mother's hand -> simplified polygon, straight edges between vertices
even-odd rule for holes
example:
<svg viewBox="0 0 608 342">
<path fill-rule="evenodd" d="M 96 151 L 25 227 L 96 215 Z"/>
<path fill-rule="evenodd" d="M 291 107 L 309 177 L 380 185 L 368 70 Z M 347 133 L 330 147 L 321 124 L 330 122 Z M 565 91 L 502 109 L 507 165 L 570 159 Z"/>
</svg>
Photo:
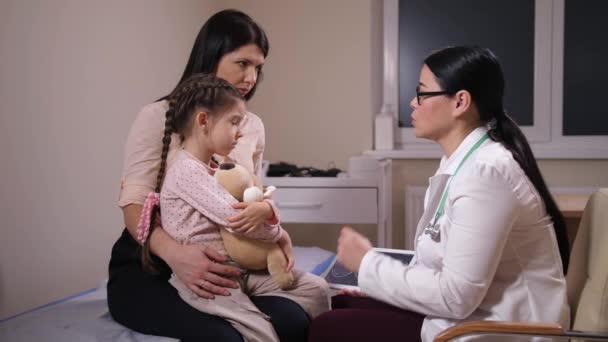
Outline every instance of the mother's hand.
<svg viewBox="0 0 608 342">
<path fill-rule="evenodd" d="M 240 271 L 237 267 L 220 264 L 228 259 L 211 248 L 206 246 L 192 245 L 177 245 L 172 250 L 171 256 L 168 258 L 167 263 L 175 274 L 188 288 L 201 297 L 212 299 L 216 295 L 229 296 L 230 292 L 224 287 L 238 288 L 238 284 L 226 277 L 240 275 Z"/>
</svg>

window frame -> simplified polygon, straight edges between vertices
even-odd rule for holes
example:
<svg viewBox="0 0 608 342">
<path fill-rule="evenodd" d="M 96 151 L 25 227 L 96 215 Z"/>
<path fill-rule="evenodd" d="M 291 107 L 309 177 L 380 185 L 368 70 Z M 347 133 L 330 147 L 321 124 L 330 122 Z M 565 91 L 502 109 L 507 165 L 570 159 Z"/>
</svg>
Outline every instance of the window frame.
<svg viewBox="0 0 608 342">
<path fill-rule="evenodd" d="M 534 125 L 521 127 L 530 143 L 535 156 L 540 159 L 608 159 L 608 136 L 564 136 L 562 132 L 563 116 L 563 107 L 562 98 L 563 90 L 564 28 L 565 0 L 535 0 L 534 94 L 533 105 Z M 442 153 L 438 145 L 423 139 L 416 138 L 412 127 L 398 127 L 399 99 L 398 87 L 399 13 L 399 0 L 383 0 L 383 108 L 390 108 L 395 117 L 394 138 L 394 150 L 370 150 L 371 154 L 391 158 L 440 158 Z"/>
</svg>

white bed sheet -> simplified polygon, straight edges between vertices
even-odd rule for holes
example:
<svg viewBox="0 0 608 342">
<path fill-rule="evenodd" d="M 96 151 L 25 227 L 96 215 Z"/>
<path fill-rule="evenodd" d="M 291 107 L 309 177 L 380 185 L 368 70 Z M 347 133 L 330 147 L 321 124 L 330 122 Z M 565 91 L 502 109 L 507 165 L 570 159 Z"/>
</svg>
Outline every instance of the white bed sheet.
<svg viewBox="0 0 608 342">
<path fill-rule="evenodd" d="M 86 342 L 101 341 L 138 342 L 140 341 L 155 342 L 176 341 L 175 339 L 141 334 L 133 331 L 115 322 L 111 317 L 108 311 L 106 297 L 106 280 L 97 287 L 45 305 L 16 316 L 0 321 L 0 341 L 14 342 L 47 341 L 53 342 L 78 341 Z M 329 264 L 333 256 L 332 252 L 316 247 L 293 247 L 296 260 L 295 267 L 304 270 L 317 274 L 322 273 Z"/>
</svg>

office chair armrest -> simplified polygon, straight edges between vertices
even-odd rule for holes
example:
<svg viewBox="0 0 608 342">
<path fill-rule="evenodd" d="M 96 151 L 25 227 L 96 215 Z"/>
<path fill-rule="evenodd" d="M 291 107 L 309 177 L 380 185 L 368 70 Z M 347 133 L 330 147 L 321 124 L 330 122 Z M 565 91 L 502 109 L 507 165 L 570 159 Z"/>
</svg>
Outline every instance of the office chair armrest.
<svg viewBox="0 0 608 342">
<path fill-rule="evenodd" d="M 434 342 L 446 342 L 452 339 L 466 335 L 486 333 L 499 334 L 512 334 L 535 335 L 542 335 L 555 336 L 564 335 L 564 331 L 560 324 L 554 323 L 541 323 L 519 322 L 482 321 L 470 321 L 453 326 L 442 331 L 434 338 Z"/>
<path fill-rule="evenodd" d="M 494 334 L 503 335 L 505 334 L 527 336 L 560 337 L 565 341 L 568 338 L 583 339 L 586 341 L 608 341 L 608 332 L 601 333 L 581 331 L 565 331 L 558 323 L 541 323 L 519 322 L 483 321 L 472 321 L 463 323 L 457 325 L 446 329 L 441 332 L 434 338 L 434 342 L 446 342 L 459 337 L 476 334 Z"/>
</svg>

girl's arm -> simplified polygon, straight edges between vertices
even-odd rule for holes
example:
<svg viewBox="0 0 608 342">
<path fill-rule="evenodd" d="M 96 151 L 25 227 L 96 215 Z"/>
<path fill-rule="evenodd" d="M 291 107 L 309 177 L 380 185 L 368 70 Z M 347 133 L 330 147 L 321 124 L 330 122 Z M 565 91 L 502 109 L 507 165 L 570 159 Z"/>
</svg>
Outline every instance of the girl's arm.
<svg viewBox="0 0 608 342">
<path fill-rule="evenodd" d="M 184 159 L 173 166 L 172 177 L 167 177 L 163 186 L 174 195 L 182 199 L 211 221 L 221 226 L 230 227 L 229 218 L 238 215 L 241 211 L 232 207 L 233 204 L 238 203 L 236 199 L 221 186 L 208 172 L 205 168 L 196 161 L 188 159 Z M 269 222 L 265 224 L 264 229 L 251 229 L 243 232 L 237 231 L 236 232 L 251 238 L 263 241 L 276 242 L 281 236 L 281 227 L 277 224 L 273 224 Z M 269 206 L 264 201 L 258 204 Z"/>
<path fill-rule="evenodd" d="M 242 211 L 236 215 L 229 218 L 230 226 L 233 230 L 240 232 L 248 231 L 256 229 L 262 225 L 280 225 L 279 211 L 271 200 L 266 200 L 262 202 L 247 203 L 243 202 L 233 204 L 233 208 L 238 209 L 242 209 Z M 263 173 L 262 167 L 265 145 L 265 131 L 263 123 L 258 117 L 249 112 L 249 120 L 251 133 L 248 133 L 256 139 L 246 141 L 246 147 L 241 147 L 243 150 L 252 151 L 252 153 L 236 153 L 234 158 L 251 158 L 249 162 L 244 162 L 243 165 L 252 165 L 254 177 L 254 185 L 262 189 L 262 183 Z"/>
<path fill-rule="evenodd" d="M 241 202 L 233 204 L 232 207 L 236 209 L 241 209 L 243 210 L 236 215 L 228 218 L 229 227 L 235 231 L 242 233 L 246 233 L 254 230 L 263 225 L 270 227 L 280 225 L 280 221 L 278 209 L 275 205 L 273 201 L 269 199 L 266 199 L 261 202 Z"/>
</svg>

